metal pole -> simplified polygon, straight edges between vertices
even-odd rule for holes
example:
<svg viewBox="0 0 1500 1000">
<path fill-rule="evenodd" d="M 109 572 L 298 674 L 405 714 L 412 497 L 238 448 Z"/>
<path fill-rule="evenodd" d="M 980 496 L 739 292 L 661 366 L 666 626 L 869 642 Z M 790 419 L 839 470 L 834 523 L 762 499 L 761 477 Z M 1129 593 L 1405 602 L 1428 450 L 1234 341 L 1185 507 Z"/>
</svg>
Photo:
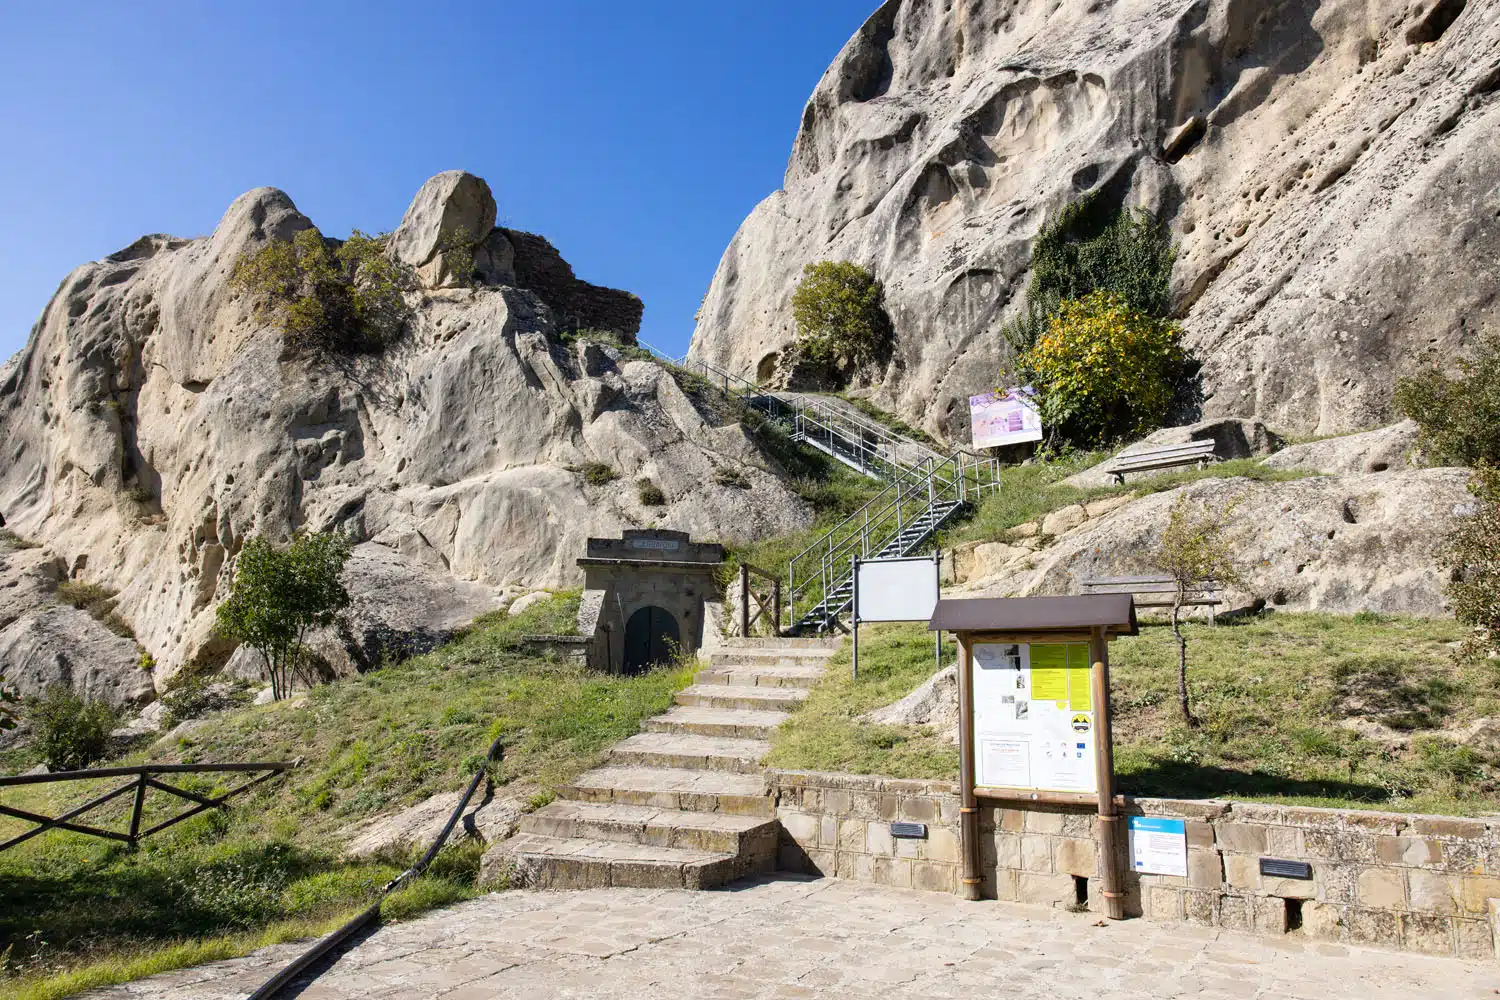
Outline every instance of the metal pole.
<svg viewBox="0 0 1500 1000">
<path fill-rule="evenodd" d="M 961 898 L 972 901 L 981 898 L 981 888 L 978 825 L 978 810 L 976 793 L 975 746 L 972 663 L 969 635 L 960 631 L 957 636 L 959 647 L 959 661 L 958 668 L 959 690 L 961 828 L 960 833 L 962 865 L 962 875 L 959 888 Z"/>
<path fill-rule="evenodd" d="M 1102 892 L 1105 900 L 1106 915 L 1112 920 L 1123 920 L 1125 896 L 1121 873 L 1124 851 L 1122 819 L 1115 801 L 1112 744 L 1112 728 L 1107 635 L 1103 627 L 1095 627 L 1091 634 L 1092 686 L 1096 742 L 1095 755 L 1098 802 Z"/>
<path fill-rule="evenodd" d="M 942 646 L 942 635 L 941 630 L 935 630 L 935 668 L 941 670 Z M 941 549 L 934 549 L 934 556 L 935 572 L 937 579 L 937 592 L 940 600 L 941 596 Z"/>
<path fill-rule="evenodd" d="M 859 572 L 860 556 L 855 556 L 852 561 L 852 643 L 853 647 L 852 658 L 852 678 L 858 680 L 858 659 L 860 615 L 859 610 Z"/>
</svg>

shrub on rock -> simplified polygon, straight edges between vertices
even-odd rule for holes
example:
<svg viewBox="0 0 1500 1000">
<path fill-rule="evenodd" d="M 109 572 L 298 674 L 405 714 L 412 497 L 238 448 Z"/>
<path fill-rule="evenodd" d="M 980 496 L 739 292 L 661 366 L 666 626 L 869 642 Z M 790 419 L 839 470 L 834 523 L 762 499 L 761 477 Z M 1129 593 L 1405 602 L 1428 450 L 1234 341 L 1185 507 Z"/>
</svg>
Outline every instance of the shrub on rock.
<svg viewBox="0 0 1500 1000">
<path fill-rule="evenodd" d="M 1186 363 L 1178 324 L 1133 310 L 1126 300 L 1112 292 L 1094 291 L 1082 299 L 1062 302 L 1043 335 L 1017 361 L 1018 372 L 1039 391 L 1042 422 L 1051 434 L 1080 445 L 1099 445 L 1121 437 L 1137 437 L 1159 426 L 1171 408 Z"/>
<path fill-rule="evenodd" d="M 1396 406 L 1419 425 L 1423 444 L 1437 461 L 1468 465 L 1484 462 L 1500 465 L 1500 335 L 1493 334 L 1482 339 L 1472 359 L 1459 359 L 1456 365 L 1459 377 L 1452 377 L 1435 361 L 1419 375 L 1398 380 L 1394 396 Z"/>
<path fill-rule="evenodd" d="M 35 743 L 52 772 L 84 769 L 104 757 L 115 722 L 114 714 L 105 703 L 87 701 L 65 684 L 54 684 L 48 688 L 44 696 L 31 703 L 28 715 L 35 732 Z"/>
<path fill-rule="evenodd" d="M 1443 565 L 1455 574 L 1448 593 L 1456 619 L 1475 628 L 1474 638 L 1469 644 L 1472 651 L 1485 652 L 1500 649 L 1500 469 L 1486 464 L 1476 469 L 1470 484 L 1475 500 L 1473 513 L 1461 519 L 1447 540 L 1443 552 Z"/>
<path fill-rule="evenodd" d="M 801 360 L 824 369 L 838 380 L 845 380 L 859 368 L 889 360 L 895 334 L 883 303 L 883 287 L 867 269 L 848 261 L 824 261 L 805 266 L 802 280 L 791 299 L 797 334 L 794 350 Z"/>
</svg>

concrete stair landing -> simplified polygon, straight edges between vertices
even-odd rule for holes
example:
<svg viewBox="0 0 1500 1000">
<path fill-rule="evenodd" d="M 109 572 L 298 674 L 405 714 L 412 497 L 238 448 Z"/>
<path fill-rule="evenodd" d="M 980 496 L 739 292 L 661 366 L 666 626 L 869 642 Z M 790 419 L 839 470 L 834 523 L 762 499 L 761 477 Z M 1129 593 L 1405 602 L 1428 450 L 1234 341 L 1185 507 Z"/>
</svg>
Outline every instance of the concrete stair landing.
<svg viewBox="0 0 1500 1000">
<path fill-rule="evenodd" d="M 493 848 L 511 862 L 517 883 L 536 889 L 618 887 L 703 889 L 774 869 L 779 828 L 760 761 L 769 748 L 768 737 L 806 697 L 838 645 L 837 641 L 783 640 L 741 641 L 716 653 L 693 685 L 677 694 L 674 708 L 645 722 L 642 731 L 612 748 L 608 762 L 557 789 L 558 800 L 521 819 L 517 834 Z"/>
</svg>

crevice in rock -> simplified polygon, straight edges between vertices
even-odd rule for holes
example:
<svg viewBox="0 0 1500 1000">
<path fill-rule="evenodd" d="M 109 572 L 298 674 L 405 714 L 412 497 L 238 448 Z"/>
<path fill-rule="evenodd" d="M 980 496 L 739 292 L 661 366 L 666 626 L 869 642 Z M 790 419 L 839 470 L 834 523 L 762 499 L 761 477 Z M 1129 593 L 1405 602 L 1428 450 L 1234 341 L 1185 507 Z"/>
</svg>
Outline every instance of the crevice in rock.
<svg viewBox="0 0 1500 1000">
<path fill-rule="evenodd" d="M 1464 10 L 1467 0 L 1435 0 L 1406 32 L 1406 40 L 1412 44 L 1427 44 L 1439 40 Z"/>
</svg>

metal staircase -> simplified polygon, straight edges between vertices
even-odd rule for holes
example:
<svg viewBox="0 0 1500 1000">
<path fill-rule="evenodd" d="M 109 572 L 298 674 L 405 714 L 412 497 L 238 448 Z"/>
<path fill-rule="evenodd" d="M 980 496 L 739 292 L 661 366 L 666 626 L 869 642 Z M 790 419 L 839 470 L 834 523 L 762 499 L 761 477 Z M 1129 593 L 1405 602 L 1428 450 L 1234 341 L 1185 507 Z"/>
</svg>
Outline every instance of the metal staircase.
<svg viewBox="0 0 1500 1000">
<path fill-rule="evenodd" d="M 684 359 L 671 362 L 778 422 L 789 431 L 793 440 L 817 449 L 861 473 L 889 484 L 880 494 L 789 561 L 785 621 L 791 622 L 793 633 L 832 631 L 852 605 L 854 560 L 910 556 L 928 544 L 945 523 L 987 493 L 999 489 L 998 461 L 958 449 L 947 457 L 849 408 L 809 394 L 771 391 L 703 361 Z"/>
</svg>

